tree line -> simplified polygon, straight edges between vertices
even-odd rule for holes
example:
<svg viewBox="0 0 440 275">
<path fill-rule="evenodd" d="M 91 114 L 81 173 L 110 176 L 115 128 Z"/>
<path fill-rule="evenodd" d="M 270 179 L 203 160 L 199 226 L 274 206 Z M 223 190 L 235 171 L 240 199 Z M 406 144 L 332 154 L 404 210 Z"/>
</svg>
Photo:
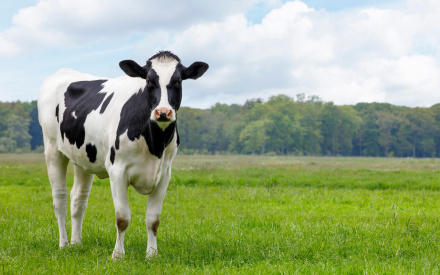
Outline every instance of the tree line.
<svg viewBox="0 0 440 275">
<path fill-rule="evenodd" d="M 359 103 L 355 105 L 338 106 L 331 102 L 324 102 L 316 96 L 305 97 L 302 93 L 293 98 L 285 95 L 272 96 L 265 102 L 261 99 L 248 100 L 244 105 L 228 105 L 218 103 L 206 110 L 183 107 L 178 111 L 178 128 L 181 141 L 180 153 L 211 153 L 260 154 L 282 155 L 337 156 L 436 157 L 440 157 L 440 103 L 428 108 L 396 106 L 386 103 Z"/>
<path fill-rule="evenodd" d="M 244 154 L 334 156 L 435 157 L 440 157 L 440 103 L 428 108 L 396 106 L 386 103 L 359 103 L 355 105 L 338 106 L 331 102 L 325 102 L 316 96 L 305 97 L 302 93 L 294 98 L 284 95 L 272 96 L 265 102 L 261 99 L 248 100 L 242 105 L 234 104 L 230 105 L 218 103 L 208 109 L 199 109 L 183 107 L 178 111 L 178 129 L 181 142 L 179 152 L 185 154 Z M 43 152 L 43 140 L 38 118 L 37 102 L 12 102 L 0 103 L 0 153 L 24 153 L 32 151 Z"/>
</svg>

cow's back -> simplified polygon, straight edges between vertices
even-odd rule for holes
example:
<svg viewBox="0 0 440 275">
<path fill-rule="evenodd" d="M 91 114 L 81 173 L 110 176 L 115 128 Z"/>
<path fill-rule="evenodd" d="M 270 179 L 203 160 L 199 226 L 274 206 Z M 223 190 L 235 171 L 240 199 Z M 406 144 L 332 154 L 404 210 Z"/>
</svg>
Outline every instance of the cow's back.
<svg viewBox="0 0 440 275">
<path fill-rule="evenodd" d="M 62 117 L 60 117 L 60 108 L 59 104 L 64 101 L 64 94 L 68 86 L 73 82 L 83 80 L 94 80 L 99 78 L 90 75 L 81 73 L 68 69 L 60 69 L 53 75 L 45 79 L 39 91 L 38 99 L 39 121 L 45 135 L 52 142 L 56 142 L 59 131 L 58 125 Z M 63 106 L 60 107 L 64 110 Z"/>
</svg>

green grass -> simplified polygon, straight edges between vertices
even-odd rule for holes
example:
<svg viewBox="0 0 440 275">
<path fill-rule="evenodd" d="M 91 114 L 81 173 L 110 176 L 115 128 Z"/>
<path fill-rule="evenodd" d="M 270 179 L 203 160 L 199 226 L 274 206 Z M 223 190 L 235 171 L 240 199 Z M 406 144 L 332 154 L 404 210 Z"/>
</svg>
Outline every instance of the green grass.
<svg viewBox="0 0 440 275">
<path fill-rule="evenodd" d="M 126 258 L 115 263 L 110 258 L 116 236 L 114 212 L 108 180 L 96 179 L 91 192 L 83 229 L 83 245 L 59 249 L 57 224 L 52 208 L 51 192 L 42 155 L 13 156 L 0 155 L 0 274 L 235 274 L 440 274 L 440 199 L 440 161 L 427 159 L 420 160 L 408 159 L 282 157 L 206 156 L 178 156 L 173 165 L 173 177 L 164 203 L 158 235 L 159 257 L 145 261 L 147 234 L 145 224 L 146 196 L 139 195 L 130 187 L 129 196 L 132 219 L 125 241 Z M 69 186 L 74 182 L 70 166 L 68 178 Z"/>
</svg>

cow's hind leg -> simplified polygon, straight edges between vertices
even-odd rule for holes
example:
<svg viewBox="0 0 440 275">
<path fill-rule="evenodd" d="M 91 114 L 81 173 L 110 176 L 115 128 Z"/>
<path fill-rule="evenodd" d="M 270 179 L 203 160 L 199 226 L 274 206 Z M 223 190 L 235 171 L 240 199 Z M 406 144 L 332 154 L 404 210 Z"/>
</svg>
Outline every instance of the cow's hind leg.
<svg viewBox="0 0 440 275">
<path fill-rule="evenodd" d="M 88 173 L 81 168 L 75 165 L 74 170 L 74 184 L 72 188 L 70 196 L 71 200 L 71 211 L 72 229 L 71 244 L 81 244 L 82 236 L 82 224 L 85 210 L 86 210 L 89 195 L 93 181 L 94 175 Z"/>
<path fill-rule="evenodd" d="M 124 246 L 124 238 L 125 232 L 129 225 L 131 219 L 131 215 L 129 207 L 127 194 L 128 184 L 124 179 L 123 176 L 114 176 L 110 175 L 111 188 L 112 194 L 115 210 L 115 215 L 117 234 L 116 242 L 112 257 L 114 260 L 119 258 L 123 258 L 125 253 Z"/>
<path fill-rule="evenodd" d="M 160 216 L 163 202 L 170 179 L 171 175 L 171 168 L 169 168 L 166 175 L 163 178 L 157 187 L 148 197 L 147 206 L 146 221 L 146 225 L 148 234 L 147 257 L 148 258 L 155 256 L 157 253 L 157 233 L 160 222 Z"/>
<path fill-rule="evenodd" d="M 58 222 L 59 230 L 59 246 L 62 247 L 68 245 L 68 239 L 66 231 L 67 200 L 66 172 L 69 160 L 54 146 L 51 146 L 47 143 L 45 143 L 46 147 L 45 152 L 46 161 L 48 174 L 52 189 L 53 205 L 54 211 Z"/>
</svg>

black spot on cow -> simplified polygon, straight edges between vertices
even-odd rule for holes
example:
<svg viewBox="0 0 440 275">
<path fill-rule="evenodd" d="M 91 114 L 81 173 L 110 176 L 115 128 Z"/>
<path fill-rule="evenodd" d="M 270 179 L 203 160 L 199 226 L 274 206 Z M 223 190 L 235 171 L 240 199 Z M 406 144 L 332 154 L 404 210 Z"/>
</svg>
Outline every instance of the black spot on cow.
<svg viewBox="0 0 440 275">
<path fill-rule="evenodd" d="M 115 156 L 115 149 L 112 145 L 110 155 L 110 160 L 112 164 L 114 164 Z"/>
<path fill-rule="evenodd" d="M 97 153 L 97 149 L 96 146 L 89 143 L 89 144 L 86 145 L 86 149 L 85 149 L 90 162 L 92 163 L 96 162 Z"/>
<path fill-rule="evenodd" d="M 154 110 L 158 105 L 160 103 L 161 97 L 161 88 L 159 82 L 159 77 L 154 69 L 150 69 L 148 73 L 147 84 L 145 90 L 144 90 L 146 96 L 148 107 L 150 110 Z"/>
<path fill-rule="evenodd" d="M 168 101 L 171 107 L 177 112 L 180 107 L 180 106 L 182 98 L 182 80 L 181 75 L 178 69 L 176 68 L 172 76 L 168 85 L 166 86 L 167 88 Z"/>
<path fill-rule="evenodd" d="M 85 136 L 85 131 L 84 124 L 88 114 L 99 107 L 105 97 L 106 93 L 99 93 L 103 88 L 103 84 L 108 80 L 96 80 L 92 81 L 84 81 L 74 82 L 69 85 L 64 95 L 64 101 L 66 108 L 63 114 L 63 120 L 60 126 L 61 134 L 63 141 L 65 135 L 72 145 L 76 145 L 78 149 L 84 144 Z"/>
<path fill-rule="evenodd" d="M 115 147 L 118 151 L 120 143 L 120 136 L 126 132 L 129 139 L 133 141 L 143 136 L 148 146 L 150 153 L 160 158 L 162 157 L 164 149 L 170 144 L 174 136 L 176 125 L 175 121 L 171 123 L 165 130 L 162 130 L 156 122 L 150 120 L 151 111 L 147 89 L 142 90 L 140 89 L 138 93 L 134 94 L 124 105 L 121 111 L 121 115 L 116 135 Z"/>
<path fill-rule="evenodd" d="M 56 107 L 55 114 L 55 115 L 57 119 L 58 124 L 59 122 L 59 103 Z"/>
<path fill-rule="evenodd" d="M 180 139 L 178 133 L 177 126 L 176 124 L 176 128 L 177 140 L 177 147 L 181 146 L 180 145 Z"/>
<path fill-rule="evenodd" d="M 100 114 L 103 114 L 105 111 L 112 98 L 114 93 L 111 94 L 111 95 L 107 97 L 105 101 L 103 102 L 100 112 Z"/>
</svg>

